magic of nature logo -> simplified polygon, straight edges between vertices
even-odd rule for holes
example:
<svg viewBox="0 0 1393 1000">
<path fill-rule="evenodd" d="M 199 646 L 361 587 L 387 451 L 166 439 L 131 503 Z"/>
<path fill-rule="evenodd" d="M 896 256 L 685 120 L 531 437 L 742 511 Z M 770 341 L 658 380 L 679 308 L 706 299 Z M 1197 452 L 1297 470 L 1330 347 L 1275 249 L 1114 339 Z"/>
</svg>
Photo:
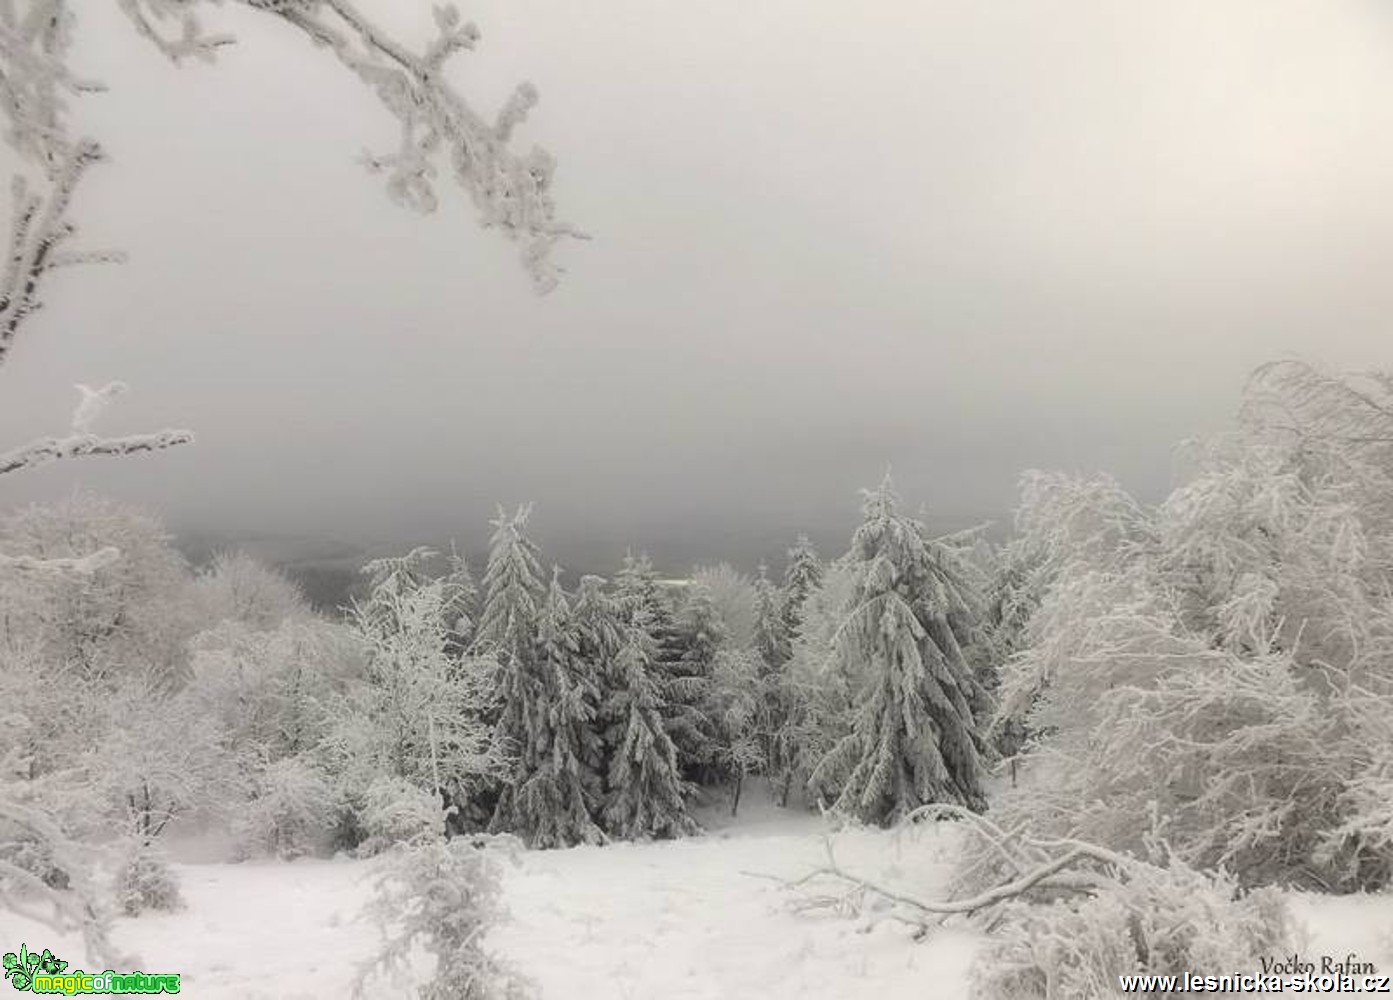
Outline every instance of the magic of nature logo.
<svg viewBox="0 0 1393 1000">
<path fill-rule="evenodd" d="M 69 962 L 60 959 L 45 947 L 41 953 L 31 952 L 23 942 L 18 951 L 5 953 L 0 961 L 3 966 L 3 977 L 18 991 L 69 996 L 91 994 L 151 994 L 180 992 L 180 974 L 153 974 L 140 972 L 118 973 L 110 970 L 100 973 L 87 973 L 80 969 L 69 972 Z"/>
</svg>

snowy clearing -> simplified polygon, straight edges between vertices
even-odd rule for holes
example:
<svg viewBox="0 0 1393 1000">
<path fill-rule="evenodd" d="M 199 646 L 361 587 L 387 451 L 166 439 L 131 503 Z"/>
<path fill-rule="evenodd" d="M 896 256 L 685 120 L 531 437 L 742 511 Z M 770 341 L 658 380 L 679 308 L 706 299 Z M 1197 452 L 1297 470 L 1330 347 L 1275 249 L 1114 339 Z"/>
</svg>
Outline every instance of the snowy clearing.
<svg viewBox="0 0 1393 1000">
<path fill-rule="evenodd" d="M 924 996 L 929 983 L 936 997 L 966 997 L 966 970 L 973 954 L 974 936 L 962 930 L 942 930 L 930 941 L 913 943 L 910 929 L 889 920 L 868 928 L 865 922 L 828 913 L 793 913 L 788 892 L 764 875 L 796 877 L 825 859 L 821 819 L 776 809 L 753 796 L 738 824 L 686 840 L 523 852 L 506 869 L 504 893 L 511 918 L 492 935 L 496 950 L 537 981 L 543 997 L 573 1000 L 784 998 L 827 1000 L 871 993 L 886 1000 Z M 299 998 L 347 995 L 358 966 L 379 942 L 378 928 L 360 913 L 372 893 L 375 861 L 303 860 L 290 863 L 183 863 L 176 865 L 188 907 L 179 913 L 118 920 L 114 940 L 147 970 L 181 972 L 186 994 L 193 997 Z M 934 861 L 946 843 L 940 835 L 899 843 L 886 831 L 854 830 L 836 835 L 837 859 L 858 869 L 932 892 L 944 872 Z M 18 934 L 28 943 L 76 957 L 82 948 L 74 939 L 58 943 L 31 924 Z M 391 994 L 391 985 L 373 980 L 375 995 Z"/>
<path fill-rule="evenodd" d="M 755 794 L 737 823 L 706 814 L 707 834 L 679 841 L 520 852 L 504 876 L 510 919 L 492 934 L 494 948 L 537 981 L 546 1000 L 840 1000 L 871 995 L 880 1000 L 968 997 L 967 972 L 981 938 L 962 928 L 944 927 L 918 943 L 907 926 L 815 911 L 797 913 L 785 888 L 757 873 L 793 878 L 824 861 L 824 824 L 818 817 L 777 809 Z M 177 864 L 188 906 L 179 913 L 118 920 L 114 937 L 121 948 L 139 957 L 144 971 L 181 973 L 188 997 L 290 999 L 347 996 L 359 965 L 379 944 L 378 927 L 360 914 L 372 891 L 375 861 L 238 862 Z M 1393 902 L 1385 895 L 1339 897 L 1293 896 L 1293 914 L 1309 927 L 1308 951 L 1336 955 L 1353 952 L 1383 968 L 1393 967 Z M 867 828 L 844 831 L 835 836 L 837 859 L 849 867 L 929 896 L 942 886 L 951 826 L 909 839 Z M 59 944 L 34 926 L 20 925 L 18 939 L 76 957 L 82 948 L 72 939 Z M 412 996 L 410 984 L 374 979 L 372 996 Z"/>
</svg>

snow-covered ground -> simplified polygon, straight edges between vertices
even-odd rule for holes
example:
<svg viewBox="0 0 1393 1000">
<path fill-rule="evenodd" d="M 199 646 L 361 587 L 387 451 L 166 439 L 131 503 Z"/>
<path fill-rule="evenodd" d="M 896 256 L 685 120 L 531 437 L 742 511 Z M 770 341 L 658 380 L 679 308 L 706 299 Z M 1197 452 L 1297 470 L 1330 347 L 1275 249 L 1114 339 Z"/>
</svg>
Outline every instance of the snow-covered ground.
<svg viewBox="0 0 1393 1000">
<path fill-rule="evenodd" d="M 824 827 L 817 817 L 777 809 L 753 794 L 734 825 L 714 814 L 705 817 L 710 833 L 683 841 L 522 853 L 504 877 L 510 919 L 491 938 L 496 950 L 537 981 L 547 1000 L 842 1000 L 852 997 L 898 1000 L 967 997 L 966 972 L 980 940 L 965 930 L 942 928 L 921 942 L 893 920 L 876 923 L 792 907 L 790 894 L 768 875 L 795 877 L 824 861 Z M 142 971 L 182 973 L 185 995 L 196 998 L 313 998 L 346 996 L 360 964 L 379 943 L 377 926 L 360 914 L 372 892 L 373 862 L 304 860 L 292 863 L 179 863 L 187 908 L 179 913 L 118 921 L 116 942 L 140 958 Z M 1294 912 L 1310 926 L 1309 952 L 1341 955 L 1353 952 L 1385 969 L 1393 969 L 1393 901 L 1385 897 L 1325 898 L 1295 897 Z M 845 866 L 930 896 L 942 885 L 948 829 L 909 841 L 880 831 L 851 830 L 836 835 L 837 860 Z M 78 966 L 81 947 L 74 941 L 58 942 L 32 926 L 11 927 L 12 916 L 2 914 L 4 947 L 49 947 Z M 373 995 L 390 995 L 380 982 Z"/>
</svg>

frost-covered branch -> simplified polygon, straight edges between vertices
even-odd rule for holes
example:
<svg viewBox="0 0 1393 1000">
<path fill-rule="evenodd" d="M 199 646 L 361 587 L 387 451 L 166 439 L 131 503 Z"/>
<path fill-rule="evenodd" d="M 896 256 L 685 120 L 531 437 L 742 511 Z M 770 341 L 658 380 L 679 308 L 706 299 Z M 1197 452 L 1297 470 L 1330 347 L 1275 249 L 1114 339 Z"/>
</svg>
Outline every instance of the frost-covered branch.
<svg viewBox="0 0 1393 1000">
<path fill-rule="evenodd" d="M 522 245 L 521 257 L 539 293 L 556 287 L 561 269 L 550 259 L 553 245 L 563 237 L 585 238 L 579 230 L 557 219 L 550 190 L 555 163 L 551 155 L 538 147 L 522 153 L 511 148 L 512 135 L 538 101 L 536 88 L 523 82 L 492 117 L 479 111 L 444 76 L 450 57 L 475 48 L 481 34 L 473 22 L 463 22 L 454 3 L 435 6 L 435 35 L 418 53 L 395 39 L 348 0 L 241 0 L 242 5 L 280 19 L 328 51 L 372 89 L 400 127 L 397 149 L 363 157 L 368 169 L 386 175 L 388 193 L 400 204 L 422 212 L 433 212 L 438 204 L 435 186 L 443 164 L 476 207 L 482 227 L 497 227 Z M 195 13 L 202 0 L 121 0 L 121 5 L 141 33 L 174 60 L 193 55 L 206 58 L 231 39 L 205 33 Z M 170 20 L 179 26 L 174 34 L 160 29 Z"/>
<path fill-rule="evenodd" d="M 129 435 L 117 438 L 101 438 L 91 434 L 42 439 L 0 455 L 0 474 L 10 473 L 60 459 L 89 456 L 116 456 L 158 451 L 193 442 L 194 438 L 191 431 L 168 429 L 152 433 Z"/>
<path fill-rule="evenodd" d="M 155 432 L 107 438 L 92 433 L 91 425 L 105 409 L 112 398 L 126 391 L 125 383 L 115 382 L 95 391 L 83 385 L 77 385 L 82 397 L 72 417 L 72 433 L 63 437 L 44 438 L 0 454 L 0 475 L 32 468 L 58 459 L 92 456 L 116 456 L 158 451 L 193 442 L 195 436 L 188 430 L 166 429 Z"/>
<path fill-rule="evenodd" d="M 54 269 L 80 263 L 119 261 L 120 254 L 105 252 L 71 252 L 64 249 L 76 232 L 76 227 L 66 218 L 74 190 L 92 164 L 103 160 L 103 155 L 96 143 L 84 140 L 67 149 L 53 167 L 52 174 L 44 183 L 46 190 L 37 193 L 23 174 L 16 174 L 12 181 L 13 213 L 3 274 L 0 278 L 0 365 L 5 361 L 22 323 L 42 306 L 38 296 L 42 279 Z"/>
<path fill-rule="evenodd" d="M 91 957 L 114 963 L 122 958 L 110 942 L 94 888 L 85 877 L 86 866 L 78 857 L 79 849 L 52 817 L 12 794 L 0 794 L 0 908 L 41 924 L 60 934 L 75 930 L 81 933 Z M 69 891 L 57 889 L 20 861 L 26 851 L 36 847 L 49 854 L 50 862 L 68 878 Z M 0 775 L 13 770 L 14 758 L 0 759 Z"/>
<path fill-rule="evenodd" d="M 120 551 L 110 545 L 88 555 L 78 558 L 52 558 L 44 559 L 28 556 L 10 556 L 0 552 L 0 568 L 26 572 L 71 573 L 88 576 L 112 564 L 120 558 Z"/>
</svg>

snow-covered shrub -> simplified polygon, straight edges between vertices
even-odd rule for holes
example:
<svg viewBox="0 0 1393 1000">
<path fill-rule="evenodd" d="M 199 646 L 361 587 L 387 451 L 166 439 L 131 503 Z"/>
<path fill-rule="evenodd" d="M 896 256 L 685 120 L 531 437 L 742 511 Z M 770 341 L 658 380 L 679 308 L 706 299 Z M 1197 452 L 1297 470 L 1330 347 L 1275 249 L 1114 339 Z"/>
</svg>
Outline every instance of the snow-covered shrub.
<svg viewBox="0 0 1393 1000">
<path fill-rule="evenodd" d="M 1244 894 L 1230 877 L 1200 872 L 1176 862 L 1166 867 L 1135 864 L 1119 879 L 1103 879 L 1084 893 L 1073 893 L 1046 903 L 1013 900 L 992 912 L 993 932 L 986 947 L 977 955 L 971 972 L 973 1000 L 1104 1000 L 1118 996 L 1120 975 L 1184 975 L 1187 970 L 1202 974 L 1252 974 L 1262 967 L 1260 959 L 1291 954 L 1297 943 L 1280 893 L 1268 888 Z"/>
<path fill-rule="evenodd" d="M 118 906 L 126 915 L 135 916 L 149 910 L 168 911 L 179 909 L 184 905 L 179 889 L 178 880 L 160 846 L 155 842 L 139 837 L 129 838 L 120 855 L 114 883 L 114 892 Z"/>
<path fill-rule="evenodd" d="M 365 838 L 359 848 L 359 853 L 364 856 L 376 854 L 396 844 L 416 844 L 444 834 L 445 817 L 439 796 L 399 777 L 382 776 L 363 791 L 361 807 L 358 812 L 357 823 Z"/>
<path fill-rule="evenodd" d="M 414 948 L 420 947 L 435 959 L 431 978 L 416 988 L 422 1000 L 526 1000 L 537 995 L 533 985 L 494 956 L 486 946 L 486 932 L 502 918 L 500 878 L 494 858 L 462 837 L 446 841 L 437 837 L 413 846 L 398 848 L 388 860 L 371 907 L 390 932 L 382 951 L 358 979 L 358 995 L 371 994 L 370 978 L 375 971 L 394 972 L 407 968 Z"/>
<path fill-rule="evenodd" d="M 243 856 L 268 855 L 283 859 L 322 853 L 330 847 L 341 801 L 332 783 L 315 762 L 306 755 L 269 762 L 254 780 L 254 791 L 233 823 Z"/>
</svg>

